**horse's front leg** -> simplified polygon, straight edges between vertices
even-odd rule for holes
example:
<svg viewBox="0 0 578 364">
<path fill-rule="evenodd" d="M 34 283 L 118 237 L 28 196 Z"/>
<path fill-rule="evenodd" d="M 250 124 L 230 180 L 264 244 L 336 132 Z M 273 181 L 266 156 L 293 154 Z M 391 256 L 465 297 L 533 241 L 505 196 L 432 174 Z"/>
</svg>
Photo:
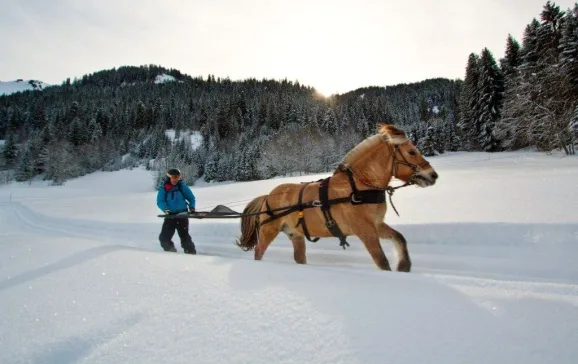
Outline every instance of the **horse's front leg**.
<svg viewBox="0 0 578 364">
<path fill-rule="evenodd" d="M 289 227 L 295 224 L 290 225 L 286 223 L 287 224 L 283 224 L 283 232 L 288 236 L 292 243 L 294 248 L 294 259 L 296 263 L 301 264 L 307 264 L 306 255 L 306 245 L 304 236 L 299 233 L 296 229 Z"/>
<path fill-rule="evenodd" d="M 377 230 L 373 224 L 358 224 L 355 229 L 354 234 L 358 236 L 363 243 L 378 268 L 389 271 L 391 270 L 389 262 L 381 246 Z"/>
<path fill-rule="evenodd" d="M 291 235 L 290 238 L 292 242 L 294 249 L 294 259 L 296 263 L 301 264 L 307 264 L 306 253 L 306 245 L 305 240 L 303 236 L 295 235 Z"/>
<path fill-rule="evenodd" d="M 404 272 L 410 272 L 411 268 L 411 262 L 408 251 L 407 247 L 407 243 L 403 235 L 383 222 L 378 225 L 378 229 L 379 237 L 383 239 L 391 240 L 394 244 L 396 251 L 398 259 L 397 271 Z"/>
</svg>

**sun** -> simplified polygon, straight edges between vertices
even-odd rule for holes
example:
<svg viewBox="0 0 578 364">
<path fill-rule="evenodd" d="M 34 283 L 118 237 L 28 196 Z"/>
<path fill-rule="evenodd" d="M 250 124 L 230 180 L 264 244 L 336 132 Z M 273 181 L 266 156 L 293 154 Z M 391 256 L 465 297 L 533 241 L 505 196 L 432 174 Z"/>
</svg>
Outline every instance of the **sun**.
<svg viewBox="0 0 578 364">
<path fill-rule="evenodd" d="M 327 89 L 322 88 L 314 87 L 315 93 L 320 96 L 324 98 L 329 98 L 334 94 L 337 92 L 332 92 Z"/>
</svg>

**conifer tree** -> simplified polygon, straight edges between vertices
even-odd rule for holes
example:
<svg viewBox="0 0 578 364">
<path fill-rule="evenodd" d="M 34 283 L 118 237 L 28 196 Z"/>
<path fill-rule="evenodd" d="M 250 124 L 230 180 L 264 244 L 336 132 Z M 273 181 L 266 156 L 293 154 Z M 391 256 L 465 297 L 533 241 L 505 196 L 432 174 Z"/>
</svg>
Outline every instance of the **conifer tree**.
<svg viewBox="0 0 578 364">
<path fill-rule="evenodd" d="M 540 27 L 540 24 L 538 20 L 534 18 L 531 23 L 527 25 L 524 31 L 523 41 L 520 54 L 522 58 L 521 70 L 523 69 L 526 76 L 533 72 L 537 64 L 539 58 L 538 39 L 538 31 Z"/>
<path fill-rule="evenodd" d="M 13 134 L 9 134 L 7 138 L 3 147 L 3 151 L 2 151 L 4 159 L 5 164 L 9 167 L 14 166 L 18 157 L 18 148 L 16 144 L 15 136 Z"/>
<path fill-rule="evenodd" d="M 500 65 L 501 71 L 505 79 L 512 77 L 516 74 L 521 63 L 520 50 L 520 45 L 518 41 L 510 34 L 507 39 L 505 53 L 504 58 L 500 59 Z"/>
<path fill-rule="evenodd" d="M 468 58 L 464 81 L 461 88 L 459 101 L 460 117 L 458 125 L 462 133 L 468 142 L 472 143 L 472 147 L 476 147 L 478 142 L 477 137 L 479 131 L 478 122 L 478 109 L 479 91 L 478 84 L 480 76 L 479 58 L 475 53 L 471 53 Z"/>
<path fill-rule="evenodd" d="M 35 174 L 35 163 L 33 153 L 30 148 L 26 146 L 23 153 L 18 165 L 15 176 L 16 181 L 21 182 L 27 181 L 31 181 Z"/>
<path fill-rule="evenodd" d="M 478 136 L 479 144 L 485 151 L 493 152 L 499 149 L 498 141 L 493 134 L 495 124 L 500 115 L 503 88 L 502 84 L 503 80 L 502 75 L 491 52 L 485 47 L 481 53 L 479 68 L 480 73 L 478 81 L 477 91 L 479 96 L 476 108 L 478 112 L 476 123 L 476 128 L 479 132 Z"/>
<path fill-rule="evenodd" d="M 433 156 L 437 153 L 435 153 L 434 140 L 434 136 L 433 138 L 434 131 L 433 127 L 429 127 L 431 128 L 428 128 L 426 133 L 424 137 L 419 140 L 418 145 L 419 148 L 422 154 L 423 155 L 427 157 Z"/>
<path fill-rule="evenodd" d="M 69 127 L 68 132 L 68 140 L 71 144 L 75 146 L 79 146 L 83 144 L 89 140 L 88 129 L 85 123 L 76 116 Z"/>
<path fill-rule="evenodd" d="M 561 30 L 564 14 L 557 5 L 553 4 L 550 0 L 544 6 L 540 16 L 542 23 L 538 28 L 537 37 L 537 43 L 540 66 L 543 68 L 556 62 L 558 58 L 559 52 L 558 46 L 562 35 Z"/>
<path fill-rule="evenodd" d="M 91 134 L 90 141 L 93 144 L 98 144 L 101 140 L 103 138 L 103 134 L 102 129 L 99 123 L 98 123 L 93 119 L 89 128 L 91 130 Z"/>
<path fill-rule="evenodd" d="M 565 79 L 568 83 L 572 92 L 571 97 L 578 99 L 578 2 L 574 7 L 573 11 L 569 10 L 566 14 L 561 31 L 562 33 L 559 46 L 560 54 L 560 67 Z"/>
</svg>

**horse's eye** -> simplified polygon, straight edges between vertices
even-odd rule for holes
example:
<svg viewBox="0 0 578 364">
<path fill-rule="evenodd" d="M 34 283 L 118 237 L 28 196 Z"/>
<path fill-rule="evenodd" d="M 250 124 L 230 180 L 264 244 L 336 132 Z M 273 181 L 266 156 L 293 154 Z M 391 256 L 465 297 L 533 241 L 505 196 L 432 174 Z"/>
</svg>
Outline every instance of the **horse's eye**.
<svg viewBox="0 0 578 364">
<path fill-rule="evenodd" d="M 411 149 L 408 153 L 413 156 L 416 155 L 416 151 L 412 150 Z"/>
</svg>

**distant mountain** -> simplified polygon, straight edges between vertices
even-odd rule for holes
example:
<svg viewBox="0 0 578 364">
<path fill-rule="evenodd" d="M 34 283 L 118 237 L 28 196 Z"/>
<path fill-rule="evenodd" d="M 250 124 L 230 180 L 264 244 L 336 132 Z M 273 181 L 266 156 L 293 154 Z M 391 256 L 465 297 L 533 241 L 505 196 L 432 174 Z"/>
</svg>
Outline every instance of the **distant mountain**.
<svg viewBox="0 0 578 364">
<path fill-rule="evenodd" d="M 19 79 L 15 81 L 4 82 L 0 81 L 0 95 L 7 95 L 18 92 L 32 90 L 42 90 L 47 87 L 52 86 L 41 81 L 33 80 L 25 80 Z"/>
<path fill-rule="evenodd" d="M 193 77 L 186 75 L 175 69 L 169 69 L 155 65 L 148 65 L 146 66 L 126 66 L 98 71 L 90 74 L 85 75 L 72 81 L 68 80 L 64 83 L 70 83 L 78 87 L 87 86 L 95 86 L 99 87 L 110 86 L 133 86 L 145 83 L 153 83 L 157 84 L 162 83 L 193 81 Z"/>
</svg>

